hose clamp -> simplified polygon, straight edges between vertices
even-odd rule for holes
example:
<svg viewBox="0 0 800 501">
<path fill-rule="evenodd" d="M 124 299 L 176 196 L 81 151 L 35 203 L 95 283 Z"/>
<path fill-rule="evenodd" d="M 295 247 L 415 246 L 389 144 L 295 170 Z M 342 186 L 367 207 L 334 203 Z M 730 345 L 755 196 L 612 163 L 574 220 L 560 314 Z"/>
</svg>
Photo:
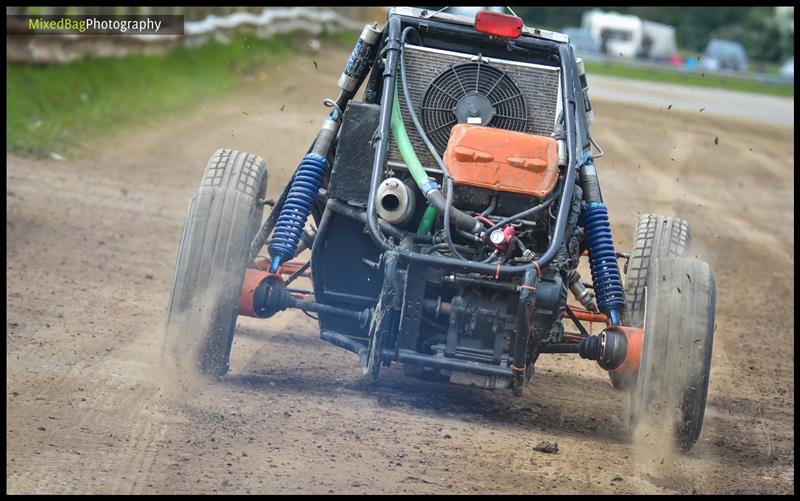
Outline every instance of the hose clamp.
<svg viewBox="0 0 800 501">
<path fill-rule="evenodd" d="M 430 179 L 424 183 L 421 187 L 421 189 L 426 197 L 427 198 L 429 192 L 433 190 L 438 190 L 441 188 L 440 187 L 434 180 Z"/>
</svg>

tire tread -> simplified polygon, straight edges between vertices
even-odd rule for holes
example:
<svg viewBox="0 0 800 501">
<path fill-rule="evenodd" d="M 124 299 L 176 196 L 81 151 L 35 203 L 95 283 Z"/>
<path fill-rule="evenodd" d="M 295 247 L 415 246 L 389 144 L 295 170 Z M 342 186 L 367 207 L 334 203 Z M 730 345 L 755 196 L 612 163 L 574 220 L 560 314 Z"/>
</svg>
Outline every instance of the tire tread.
<svg viewBox="0 0 800 501">
<path fill-rule="evenodd" d="M 167 337 L 178 314 L 192 310 L 188 328 L 202 336 L 200 370 L 220 376 L 226 372 L 237 314 L 239 296 L 250 243 L 261 221 L 262 207 L 259 201 L 266 188 L 267 174 L 265 161 L 258 156 L 228 149 L 219 149 L 209 159 L 198 189 L 190 201 L 182 234 L 168 309 Z M 205 314 L 198 314 L 196 310 L 211 309 Z"/>
<path fill-rule="evenodd" d="M 691 235 L 688 223 L 680 218 L 650 214 L 642 214 L 634 231 L 633 244 L 630 258 L 626 266 L 626 277 L 625 290 L 627 307 L 630 324 L 639 328 L 643 320 L 644 309 L 645 289 L 648 275 L 653 259 L 664 257 L 688 257 Z"/>
</svg>

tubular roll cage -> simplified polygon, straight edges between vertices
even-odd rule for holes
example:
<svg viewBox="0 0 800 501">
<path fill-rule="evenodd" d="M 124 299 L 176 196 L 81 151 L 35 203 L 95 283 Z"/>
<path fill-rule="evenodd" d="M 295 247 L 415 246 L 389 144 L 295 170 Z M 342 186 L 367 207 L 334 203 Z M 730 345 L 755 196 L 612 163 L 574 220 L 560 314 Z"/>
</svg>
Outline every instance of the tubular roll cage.
<svg viewBox="0 0 800 501">
<path fill-rule="evenodd" d="M 579 166 L 579 146 L 585 153 L 590 143 L 588 131 L 579 120 L 584 117 L 583 96 L 572 50 L 569 44 L 535 37 L 525 37 L 523 50 L 545 52 L 549 57 L 558 56 L 560 71 L 560 87 L 567 157 L 554 231 L 548 247 L 544 254 L 533 262 L 523 265 L 494 265 L 414 252 L 387 239 L 384 231 L 396 240 L 406 236 L 420 242 L 428 238 L 404 232 L 377 217 L 376 195 L 382 179 L 388 151 L 393 100 L 400 57 L 400 41 L 402 22 L 420 27 L 423 21 L 426 29 L 472 38 L 482 35 L 465 26 L 447 23 L 428 18 L 423 20 L 389 11 L 387 37 L 378 57 L 387 54 L 382 76 L 382 85 L 378 128 L 373 139 L 374 153 L 366 211 L 361 212 L 334 199 L 326 200 L 326 208 L 367 224 L 372 241 L 384 252 L 384 281 L 395 281 L 398 262 L 403 261 L 460 273 L 474 273 L 487 276 L 489 280 L 474 278 L 492 286 L 501 286 L 500 278 L 523 277 L 519 286 L 519 304 L 524 305 L 532 300 L 536 283 L 544 267 L 548 266 L 564 243 L 564 235 L 572 204 Z M 511 377 L 521 383 L 528 361 L 526 356 L 528 336 L 519 331 L 510 345 L 510 366 L 494 366 L 481 363 L 425 355 L 397 347 L 391 348 L 379 343 L 377 350 L 380 360 L 424 365 L 449 370 L 457 370 L 489 376 Z M 339 333 L 323 329 L 319 335 L 322 339 L 353 352 L 364 360 L 368 357 L 368 346 Z M 602 314 L 585 311 L 572 304 L 573 316 L 586 320 L 608 323 L 608 318 Z M 339 111 L 355 95 L 354 91 L 342 92 L 331 115 L 339 120 Z M 576 346 L 558 345 L 540 352 L 576 353 Z M 328 310 L 351 314 L 355 312 L 329 305 Z M 327 214 L 327 210 L 322 215 L 320 225 L 324 227 Z"/>
<path fill-rule="evenodd" d="M 525 265 L 496 265 L 465 261 L 450 257 L 429 255 L 411 251 L 389 241 L 381 231 L 378 220 L 375 197 L 382 178 L 382 174 L 387 156 L 392 103 L 399 60 L 401 25 L 400 14 L 390 14 L 388 21 L 388 36 L 383 50 L 387 53 L 383 77 L 379 125 L 375 141 L 375 151 L 366 212 L 367 224 L 372 240 L 385 251 L 396 253 L 400 259 L 452 271 L 477 273 L 494 277 L 524 274 L 524 283 L 531 286 L 542 268 L 552 260 L 563 243 L 565 229 L 571 206 L 578 171 L 576 149 L 577 137 L 576 126 L 577 92 L 583 92 L 575 84 L 577 77 L 574 64 L 569 64 L 574 58 L 571 47 L 567 44 L 532 38 L 530 42 L 544 49 L 557 49 L 560 61 L 561 76 L 560 81 L 566 136 L 567 163 L 553 237 L 545 253 L 535 261 Z M 468 31 L 460 26 L 448 25 L 447 30 Z"/>
</svg>

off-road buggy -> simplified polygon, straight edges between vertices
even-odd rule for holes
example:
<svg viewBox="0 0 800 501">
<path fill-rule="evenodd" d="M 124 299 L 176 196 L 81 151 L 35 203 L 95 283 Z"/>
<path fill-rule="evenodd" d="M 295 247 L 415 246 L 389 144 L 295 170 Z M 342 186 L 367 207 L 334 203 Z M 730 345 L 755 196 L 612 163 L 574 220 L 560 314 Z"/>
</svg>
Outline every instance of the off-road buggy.
<svg viewBox="0 0 800 501">
<path fill-rule="evenodd" d="M 380 368 L 399 362 L 407 374 L 492 389 L 508 388 L 518 396 L 531 379 L 541 354 L 573 353 L 606 369 L 614 386 L 631 392 L 631 423 L 651 415 L 675 415 L 675 442 L 685 451 L 695 444 L 701 429 L 709 379 L 715 308 L 715 282 L 708 264 L 688 257 L 690 235 L 687 223 L 669 216 L 643 215 L 637 224 L 630 255 L 615 251 L 608 211 L 602 198 L 595 161 L 603 152 L 589 134 L 593 116 L 583 64 L 562 34 L 526 27 L 517 16 L 484 11 L 471 18 L 416 8 L 392 8 L 384 26 L 366 25 L 339 79 L 340 97 L 324 102 L 332 110 L 278 200 L 266 199 L 267 170 L 264 161 L 256 155 L 224 149 L 214 153 L 189 207 L 178 257 L 167 322 L 167 339 L 177 329 L 188 330 L 197 342 L 196 366 L 205 374 L 220 376 L 227 372 L 237 315 L 268 318 L 290 307 L 317 314 L 321 339 L 359 355 L 365 374 L 377 379 Z M 588 259 L 592 281 L 585 281 L 577 272 L 582 256 Z M 310 277 L 314 291 L 296 289 L 297 277 Z M 586 321 L 605 326 L 597 335 L 586 330 Z M 623 258 L 627 275 L 624 288 L 618 263 Z M 305 249 L 312 251 L 310 261 L 296 258 Z M 262 222 L 263 206 L 272 205 L 271 214 Z M 270 258 L 259 255 L 266 246 Z"/>
</svg>

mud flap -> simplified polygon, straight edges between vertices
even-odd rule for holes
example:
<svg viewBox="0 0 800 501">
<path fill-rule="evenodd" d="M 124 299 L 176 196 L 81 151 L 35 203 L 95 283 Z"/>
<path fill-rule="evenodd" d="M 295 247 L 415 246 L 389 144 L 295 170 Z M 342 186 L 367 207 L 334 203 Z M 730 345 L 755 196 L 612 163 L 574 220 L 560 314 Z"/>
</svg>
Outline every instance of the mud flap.
<svg viewBox="0 0 800 501">
<path fill-rule="evenodd" d="M 369 329 L 369 353 L 366 364 L 363 368 L 363 376 L 369 374 L 373 380 L 377 380 L 382 362 L 381 353 L 385 348 L 390 334 L 397 286 L 397 271 L 398 253 L 388 250 L 384 255 L 384 279 L 381 291 Z"/>
</svg>

